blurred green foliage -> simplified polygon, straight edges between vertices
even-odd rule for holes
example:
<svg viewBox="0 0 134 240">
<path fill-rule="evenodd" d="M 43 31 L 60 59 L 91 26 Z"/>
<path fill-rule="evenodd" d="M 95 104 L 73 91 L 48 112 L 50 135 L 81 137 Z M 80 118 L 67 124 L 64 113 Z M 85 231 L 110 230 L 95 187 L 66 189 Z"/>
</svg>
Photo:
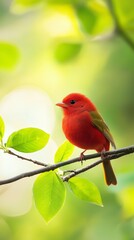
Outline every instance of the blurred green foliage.
<svg viewBox="0 0 134 240">
<path fill-rule="evenodd" d="M 64 63 L 71 60 L 75 57 L 77 57 L 78 54 L 81 48 L 81 44 L 75 43 L 60 43 L 62 44 L 58 44 L 56 47 L 54 52 L 55 58 L 58 62 Z"/>
<path fill-rule="evenodd" d="M 93 30 L 96 23 L 97 17 L 97 16 L 91 9 L 86 6 L 82 5 L 77 5 L 75 9 L 76 9 L 76 15 L 77 15 L 79 22 L 80 20 L 81 27 L 83 30 L 84 31 L 88 33 L 92 33 L 92 29 Z"/>
<path fill-rule="evenodd" d="M 0 42 L 0 69 L 5 70 L 9 70 L 16 66 L 17 62 L 18 63 L 20 55 L 19 57 L 19 51 L 16 46 L 13 45 L 9 43 L 4 42 Z"/>
<path fill-rule="evenodd" d="M 0 0 L 0 82 L 1 86 L 0 91 L 0 99 L 8 93 L 18 87 L 25 86 L 31 86 L 39 88 L 49 95 L 54 103 L 61 100 L 65 95 L 71 92 L 82 92 L 92 99 L 97 106 L 110 128 L 114 136 L 117 147 L 121 147 L 134 144 L 134 56 L 133 52 L 134 46 L 134 1 L 130 0 L 109 0 L 105 1 L 89 0 L 48 0 L 32 1 L 16 0 L 12 1 L 4 0 Z M 117 188 L 107 188 L 103 182 L 102 169 L 99 167 L 83 175 L 96 183 L 101 193 L 104 206 L 103 209 L 75 199 L 68 189 L 67 200 L 65 206 L 51 222 L 47 226 L 35 209 L 33 204 L 31 211 L 22 216 L 10 217 L 1 214 L 0 221 L 0 240 L 24 240 L 62 239 L 69 240 L 73 239 L 82 240 L 111 240 L 115 239 L 120 240 L 134 240 L 134 234 L 134 163 L 133 156 L 128 156 L 113 162 L 115 171 L 117 175 L 118 183 Z M 64 137 L 61 131 L 60 120 L 61 122 L 61 113 L 56 110 L 57 118 L 54 131 L 52 137 L 59 145 L 63 141 Z M 81 150 L 77 150 L 74 154 L 78 155 Z"/>
</svg>

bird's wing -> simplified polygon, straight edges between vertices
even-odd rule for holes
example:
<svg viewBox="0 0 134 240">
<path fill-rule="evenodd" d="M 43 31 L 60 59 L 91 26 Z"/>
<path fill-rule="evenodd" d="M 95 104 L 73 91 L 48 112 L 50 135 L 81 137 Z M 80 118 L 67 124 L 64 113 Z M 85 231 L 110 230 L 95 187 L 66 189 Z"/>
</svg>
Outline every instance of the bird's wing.
<svg viewBox="0 0 134 240">
<path fill-rule="evenodd" d="M 116 146 L 113 138 L 108 127 L 101 116 L 97 111 L 91 111 L 90 114 L 92 124 L 100 130 L 111 144 L 113 147 L 114 148 L 116 148 Z"/>
</svg>

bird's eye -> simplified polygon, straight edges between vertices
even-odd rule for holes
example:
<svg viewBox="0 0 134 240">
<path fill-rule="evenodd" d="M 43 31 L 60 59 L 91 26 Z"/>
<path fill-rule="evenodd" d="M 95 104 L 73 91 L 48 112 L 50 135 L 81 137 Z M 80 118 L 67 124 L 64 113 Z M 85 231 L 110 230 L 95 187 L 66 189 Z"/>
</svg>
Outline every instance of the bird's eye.
<svg viewBox="0 0 134 240">
<path fill-rule="evenodd" d="M 76 101 L 75 100 L 71 100 L 70 103 L 71 104 L 75 104 Z"/>
</svg>

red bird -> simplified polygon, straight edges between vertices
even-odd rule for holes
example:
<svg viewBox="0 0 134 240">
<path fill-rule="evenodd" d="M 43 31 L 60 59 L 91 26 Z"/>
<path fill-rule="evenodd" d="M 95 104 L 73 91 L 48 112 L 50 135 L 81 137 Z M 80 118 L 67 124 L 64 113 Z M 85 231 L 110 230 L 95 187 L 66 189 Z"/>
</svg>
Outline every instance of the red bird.
<svg viewBox="0 0 134 240">
<path fill-rule="evenodd" d="M 115 143 L 108 127 L 101 116 L 98 112 L 94 104 L 85 96 L 81 94 L 77 93 L 72 93 L 67 96 L 63 99 L 62 103 L 55 104 L 63 109 L 64 116 L 63 118 L 62 125 L 63 131 L 67 139 L 74 145 L 80 148 L 84 149 L 84 150 L 81 154 L 82 157 L 85 150 L 94 149 L 98 152 L 101 152 L 108 151 L 110 147 L 110 143 L 114 148 L 116 148 Z M 117 181 L 110 162 L 111 161 L 107 161 L 103 163 L 105 178 L 107 185 L 111 184 L 116 185 Z"/>
</svg>

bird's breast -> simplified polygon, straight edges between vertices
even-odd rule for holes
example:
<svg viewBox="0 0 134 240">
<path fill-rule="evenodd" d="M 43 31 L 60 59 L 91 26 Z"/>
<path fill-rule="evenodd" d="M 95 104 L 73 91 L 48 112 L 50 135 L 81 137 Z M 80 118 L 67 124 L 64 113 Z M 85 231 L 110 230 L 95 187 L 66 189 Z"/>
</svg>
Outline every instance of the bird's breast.
<svg viewBox="0 0 134 240">
<path fill-rule="evenodd" d="M 98 151 L 102 151 L 104 147 L 105 148 L 108 149 L 109 147 L 109 143 L 105 137 L 102 132 L 101 132 L 94 126 L 93 125 L 90 118 L 90 114 L 87 112 L 83 113 L 81 113 L 76 115 L 64 116 L 63 120 L 62 125 L 63 130 L 66 137 L 71 143 L 80 148 L 85 149 L 94 149 Z"/>
</svg>

